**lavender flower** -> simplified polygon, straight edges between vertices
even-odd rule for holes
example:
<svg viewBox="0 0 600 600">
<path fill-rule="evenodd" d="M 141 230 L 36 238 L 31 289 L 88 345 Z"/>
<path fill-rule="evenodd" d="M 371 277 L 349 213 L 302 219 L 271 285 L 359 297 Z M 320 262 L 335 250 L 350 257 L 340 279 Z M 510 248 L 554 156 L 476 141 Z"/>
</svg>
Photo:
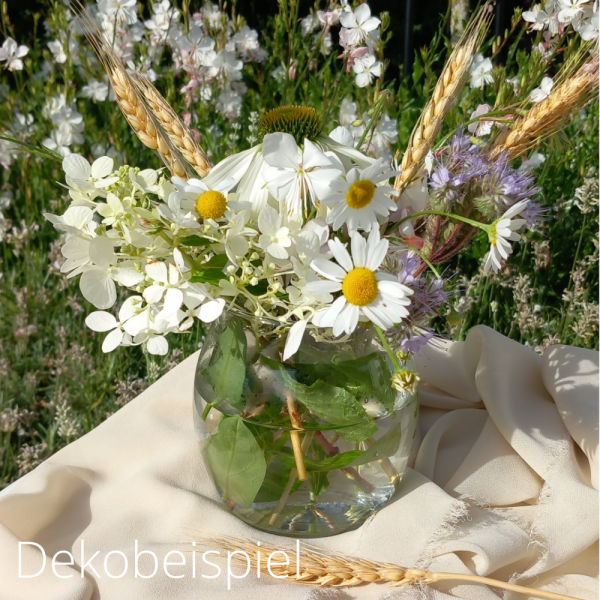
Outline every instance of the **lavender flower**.
<svg viewBox="0 0 600 600">
<path fill-rule="evenodd" d="M 514 169 L 505 155 L 492 160 L 489 156 L 486 145 L 473 144 L 468 136 L 458 133 L 454 137 L 447 150 L 438 157 L 429 182 L 431 190 L 431 202 L 435 208 L 455 211 L 460 207 L 468 210 L 473 204 L 480 214 L 487 219 L 496 219 L 511 206 L 523 200 L 531 200 L 525 217 L 529 226 L 541 218 L 543 211 L 536 200 L 539 190 L 535 185 L 534 175 L 527 170 Z"/>
</svg>

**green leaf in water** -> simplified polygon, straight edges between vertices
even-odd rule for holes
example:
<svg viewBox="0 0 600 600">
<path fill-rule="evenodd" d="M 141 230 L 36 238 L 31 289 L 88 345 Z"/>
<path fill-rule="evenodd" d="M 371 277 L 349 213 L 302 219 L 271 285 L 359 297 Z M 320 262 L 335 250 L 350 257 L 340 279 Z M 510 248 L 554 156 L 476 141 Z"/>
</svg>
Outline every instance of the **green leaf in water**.
<svg viewBox="0 0 600 600">
<path fill-rule="evenodd" d="M 246 372 L 246 360 L 247 341 L 240 318 L 232 317 L 219 336 L 208 365 L 202 373 L 214 391 L 214 398 L 211 402 L 211 406 L 217 406 L 224 401 L 236 410 L 241 412 L 245 406 L 245 402 L 242 397 Z"/>
<path fill-rule="evenodd" d="M 224 499 L 230 500 L 243 507 L 251 506 L 265 478 L 266 470 L 266 464 L 262 450 L 252 434 L 246 426 L 241 418 L 237 416 L 230 417 L 222 416 L 217 428 L 210 437 L 206 449 L 206 461 L 216 483 L 222 491 Z"/>
<path fill-rule="evenodd" d="M 333 470 L 345 468 L 359 458 L 363 453 L 363 451 L 356 450 L 337 454 L 319 461 L 315 461 L 307 458 L 304 459 L 307 472 L 312 473 L 324 473 Z M 296 465 L 292 449 L 286 447 L 281 450 L 277 457 L 281 462 L 289 466 L 294 466 Z"/>
<path fill-rule="evenodd" d="M 348 466 L 354 467 L 393 456 L 398 450 L 401 440 L 401 433 L 402 423 L 398 422 L 386 433 L 367 448 L 362 454 Z"/>
<path fill-rule="evenodd" d="M 292 467 L 275 460 L 268 464 L 265 477 L 262 485 L 255 499 L 255 502 L 274 502 L 280 500 L 288 484 Z M 289 494 L 294 493 L 302 484 L 301 480 L 295 479 Z"/>
<path fill-rule="evenodd" d="M 325 492 L 329 485 L 329 480 L 327 472 L 308 472 L 311 502 L 315 502 L 320 495 Z M 321 445 L 317 443 L 312 443 L 312 451 L 313 459 L 317 461 L 324 460 L 327 456 Z"/>
<path fill-rule="evenodd" d="M 261 361 L 272 369 L 281 379 L 286 388 L 294 395 L 295 399 L 301 403 L 311 412 L 319 418 L 329 423 L 340 426 L 349 426 L 336 431 L 340 437 L 354 443 L 364 440 L 374 434 L 377 430 L 375 424 L 368 416 L 360 402 L 347 390 L 319 380 L 309 386 L 300 383 L 294 376 L 296 371 L 288 366 L 262 356 Z"/>
</svg>

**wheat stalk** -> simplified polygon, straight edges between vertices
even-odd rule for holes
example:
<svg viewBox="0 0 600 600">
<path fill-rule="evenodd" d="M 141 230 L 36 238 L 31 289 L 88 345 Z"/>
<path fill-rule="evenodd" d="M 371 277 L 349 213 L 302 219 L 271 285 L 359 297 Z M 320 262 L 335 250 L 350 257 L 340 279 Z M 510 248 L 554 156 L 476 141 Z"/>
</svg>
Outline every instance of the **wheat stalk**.
<svg viewBox="0 0 600 600">
<path fill-rule="evenodd" d="M 466 30 L 461 41 L 457 44 L 445 65 L 441 75 L 436 84 L 431 98 L 422 113 L 411 134 L 408 145 L 402 159 L 401 172 L 396 178 L 394 187 L 400 191 L 416 177 L 426 156 L 431 149 L 441 129 L 444 120 L 467 80 L 472 59 L 477 52 L 484 38 L 492 18 L 489 4 L 486 3 L 479 11 Z"/>
<path fill-rule="evenodd" d="M 262 542 L 258 545 L 252 541 L 225 536 L 215 536 L 202 532 L 196 532 L 191 536 L 202 545 L 213 548 L 219 548 L 233 554 L 227 558 L 241 567 L 268 573 L 283 582 L 318 587 L 345 587 L 371 583 L 380 583 L 395 587 L 417 584 L 427 585 L 442 581 L 458 581 L 491 586 L 546 600 L 580 600 L 575 598 L 551 592 L 516 585 L 480 576 L 449 573 L 436 573 L 353 557 L 332 551 L 322 551 L 314 547 L 303 545 L 297 558 L 295 549 L 278 547 Z M 282 551 L 288 556 L 287 563 L 282 560 Z M 269 566 L 269 555 L 276 553 L 272 560 Z"/>
<path fill-rule="evenodd" d="M 506 134 L 497 139 L 490 153 L 491 158 L 496 158 L 503 154 L 512 160 L 522 155 L 556 132 L 567 117 L 586 104 L 598 92 L 598 53 L 593 53 L 590 60 L 581 66 L 573 75 L 564 77 L 547 98 L 535 105 L 522 117 L 516 120 L 511 130 Z"/>
<path fill-rule="evenodd" d="M 79 0 L 75 0 L 71 4 L 84 30 L 86 37 L 94 49 L 104 67 L 115 95 L 117 103 L 128 123 L 144 145 L 156 151 L 173 175 L 188 179 L 195 175 L 189 164 L 164 130 L 159 120 L 148 107 L 144 99 L 146 92 L 140 93 L 133 78 L 128 74 L 121 61 L 116 55 L 112 47 L 106 40 L 93 19 Z M 183 129 L 183 125 L 171 109 L 172 116 L 179 121 L 181 128 L 174 124 L 175 129 Z M 147 84 L 160 96 L 149 82 Z M 198 148 L 199 152 L 203 155 L 202 151 Z"/>
<path fill-rule="evenodd" d="M 211 165 L 205 153 L 194 139 L 189 129 L 176 114 L 169 104 L 148 79 L 139 73 L 132 74 L 137 87 L 143 92 L 146 102 L 173 143 L 188 163 L 192 165 L 202 178 L 210 170 Z"/>
</svg>

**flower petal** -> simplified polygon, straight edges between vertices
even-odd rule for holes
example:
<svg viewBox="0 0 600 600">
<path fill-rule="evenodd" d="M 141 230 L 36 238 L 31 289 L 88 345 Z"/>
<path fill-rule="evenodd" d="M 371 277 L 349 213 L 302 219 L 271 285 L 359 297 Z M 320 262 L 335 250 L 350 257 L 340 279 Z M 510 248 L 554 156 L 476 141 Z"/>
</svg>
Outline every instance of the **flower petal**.
<svg viewBox="0 0 600 600">
<path fill-rule="evenodd" d="M 328 241 L 329 249 L 338 263 L 345 271 L 349 272 L 354 268 L 352 260 L 348 251 L 344 244 L 337 238 Z"/>
<path fill-rule="evenodd" d="M 118 324 L 114 316 L 110 313 L 103 311 L 95 311 L 88 315 L 85 320 L 86 325 L 92 330 L 98 332 L 104 332 L 109 331 L 118 326 Z"/>
<path fill-rule="evenodd" d="M 105 338 L 102 345 L 102 350 L 104 353 L 108 353 L 112 351 L 120 345 L 123 339 L 124 335 L 123 331 L 120 329 L 113 329 Z"/>
<path fill-rule="evenodd" d="M 270 166 L 297 171 L 300 163 L 300 156 L 298 147 L 294 138 L 291 134 L 280 132 L 264 135 L 262 147 L 262 152 L 265 162 Z"/>
<path fill-rule="evenodd" d="M 147 342 L 146 346 L 149 353 L 153 355 L 160 355 L 162 356 L 168 353 L 169 346 L 167 340 L 162 336 L 152 336 Z"/>
<path fill-rule="evenodd" d="M 212 322 L 221 316 L 225 305 L 225 301 L 220 298 L 205 303 L 201 306 L 198 314 L 201 321 L 208 323 Z"/>
<path fill-rule="evenodd" d="M 341 282 L 347 274 L 342 268 L 329 260 L 321 259 L 316 259 L 311 262 L 311 266 L 317 273 L 330 280 L 336 282 Z"/>
<path fill-rule="evenodd" d="M 85 299 L 92 303 L 96 308 L 105 309 L 112 307 L 116 300 L 116 288 L 114 282 L 106 272 L 102 270 L 90 270 L 83 273 L 80 280 L 80 289 Z"/>
<path fill-rule="evenodd" d="M 147 274 L 152 280 L 165 284 L 168 282 L 168 277 L 167 268 L 164 262 L 158 261 L 152 261 L 146 265 L 145 269 Z"/>
<path fill-rule="evenodd" d="M 298 351 L 308 322 L 306 320 L 302 320 L 295 323 L 290 329 L 288 333 L 283 355 L 283 360 L 284 362 Z"/>
<path fill-rule="evenodd" d="M 105 156 L 99 158 L 95 160 L 91 166 L 91 174 L 92 178 L 97 179 L 101 179 L 109 175 L 113 171 L 114 160 L 109 157 Z"/>
<path fill-rule="evenodd" d="M 305 287 L 306 291 L 312 294 L 320 294 L 333 293 L 341 290 L 341 285 L 339 282 L 320 280 L 316 281 L 308 282 Z"/>
</svg>

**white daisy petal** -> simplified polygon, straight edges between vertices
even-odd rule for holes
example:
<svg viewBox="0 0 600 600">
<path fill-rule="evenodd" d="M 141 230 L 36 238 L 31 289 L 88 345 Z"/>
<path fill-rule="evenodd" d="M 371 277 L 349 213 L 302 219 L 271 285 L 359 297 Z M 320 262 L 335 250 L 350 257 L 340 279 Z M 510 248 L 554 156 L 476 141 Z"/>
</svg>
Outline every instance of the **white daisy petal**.
<svg viewBox="0 0 600 600">
<path fill-rule="evenodd" d="M 311 262 L 311 266 L 316 272 L 330 280 L 337 282 L 341 282 L 346 275 L 346 272 L 341 267 L 330 261 L 323 259 L 317 259 Z"/>
<path fill-rule="evenodd" d="M 367 262 L 367 245 L 366 241 L 360 233 L 356 232 L 352 235 L 351 242 L 352 256 L 353 262 L 355 267 L 365 267 Z"/>
<path fill-rule="evenodd" d="M 335 259 L 343 269 L 344 269 L 348 272 L 354 268 L 352 260 L 348 251 L 342 242 L 339 239 L 335 238 L 328 241 L 328 246 Z"/>
<path fill-rule="evenodd" d="M 318 281 L 314 281 L 306 283 L 306 291 L 312 294 L 320 294 L 333 293 L 341 290 L 341 282 L 330 281 L 320 280 Z"/>
<path fill-rule="evenodd" d="M 284 362 L 298 351 L 308 322 L 304 320 L 302 320 L 295 323 L 290 329 L 288 333 L 283 355 L 283 360 Z"/>
</svg>

